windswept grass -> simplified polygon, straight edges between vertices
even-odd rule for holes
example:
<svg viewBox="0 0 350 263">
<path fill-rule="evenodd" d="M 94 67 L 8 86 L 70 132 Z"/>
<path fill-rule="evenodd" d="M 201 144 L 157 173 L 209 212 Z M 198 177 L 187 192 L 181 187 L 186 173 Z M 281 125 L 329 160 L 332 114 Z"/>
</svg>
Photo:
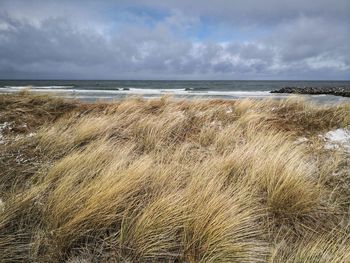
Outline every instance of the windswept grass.
<svg viewBox="0 0 350 263">
<path fill-rule="evenodd" d="M 319 135 L 332 129 L 350 126 L 350 105 L 324 107 L 313 105 L 296 98 L 280 101 L 255 101 L 251 100 L 231 101 L 212 100 L 204 101 L 176 100 L 167 97 L 151 100 L 129 98 L 118 102 L 85 104 L 29 94 L 0 95 L 0 120 L 11 124 L 3 135 L 3 141 L 0 145 L 0 199 L 0 262 L 229 262 L 346 262 L 350 260 L 348 249 L 350 245 L 349 213 L 350 209 L 348 182 L 349 156 L 346 152 L 325 150 Z M 25 125 L 30 128 L 21 131 L 11 128 Z M 299 136 L 307 136 L 308 142 L 298 142 Z"/>
</svg>

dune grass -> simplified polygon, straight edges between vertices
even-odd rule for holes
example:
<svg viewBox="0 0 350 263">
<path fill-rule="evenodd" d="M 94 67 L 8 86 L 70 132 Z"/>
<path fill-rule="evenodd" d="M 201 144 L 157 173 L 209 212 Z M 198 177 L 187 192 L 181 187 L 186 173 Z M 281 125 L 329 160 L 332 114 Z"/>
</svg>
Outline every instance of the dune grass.
<svg viewBox="0 0 350 263">
<path fill-rule="evenodd" d="M 346 262 L 350 260 L 349 195 L 349 154 L 340 150 L 328 150 L 324 148 L 324 141 L 318 136 L 330 130 L 350 126 L 350 105 L 324 106 L 313 105 L 298 98 L 280 101 L 266 100 L 259 101 L 249 100 L 230 101 L 220 100 L 177 100 L 167 97 L 150 100 L 130 98 L 115 102 L 86 104 L 27 93 L 0 96 L 0 121 L 8 124 L 2 132 L 3 140 L 0 145 L 0 262 L 225 262 Z M 306 137 L 307 141 L 297 141 L 301 137 Z"/>
</svg>

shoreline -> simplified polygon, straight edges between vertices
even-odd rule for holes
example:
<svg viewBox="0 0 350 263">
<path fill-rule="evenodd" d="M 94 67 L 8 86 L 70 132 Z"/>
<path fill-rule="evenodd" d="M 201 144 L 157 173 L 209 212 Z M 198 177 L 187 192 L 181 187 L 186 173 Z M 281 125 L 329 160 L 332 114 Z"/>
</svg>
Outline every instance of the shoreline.
<svg viewBox="0 0 350 263">
<path fill-rule="evenodd" d="M 327 104 L 332 105 L 350 102 L 350 97 L 338 96 L 334 96 L 330 94 L 317 93 L 313 94 L 303 93 L 296 93 L 292 92 L 288 93 L 279 93 L 285 90 L 277 91 L 260 90 L 252 91 L 240 91 L 236 90 L 232 91 L 219 91 L 209 90 L 203 91 L 179 89 L 166 89 L 132 88 L 125 90 L 101 90 L 62 88 L 34 87 L 29 88 L 21 87 L 15 87 L 11 88 L 0 88 L 0 94 L 14 94 L 27 91 L 39 95 L 45 95 L 68 99 L 75 99 L 83 102 L 114 101 L 123 100 L 129 98 L 135 97 L 147 99 L 154 99 L 164 97 L 170 97 L 176 99 L 203 100 L 210 100 L 214 99 L 225 100 L 237 100 L 246 99 L 261 100 L 268 99 L 281 100 L 288 99 L 292 94 L 300 95 L 301 99 L 321 104 Z"/>
</svg>

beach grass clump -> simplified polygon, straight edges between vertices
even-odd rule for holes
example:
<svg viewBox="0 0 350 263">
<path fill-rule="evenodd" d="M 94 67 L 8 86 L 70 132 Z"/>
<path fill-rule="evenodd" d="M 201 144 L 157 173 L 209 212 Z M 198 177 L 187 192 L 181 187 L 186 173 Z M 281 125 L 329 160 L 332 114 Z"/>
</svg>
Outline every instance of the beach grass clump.
<svg viewBox="0 0 350 263">
<path fill-rule="evenodd" d="M 322 263 L 329 263 L 327 262 L 337 263 L 350 262 L 349 241 L 349 236 L 347 233 L 339 232 L 336 229 L 326 234 L 320 235 L 316 234 L 312 234 L 296 241 L 295 243 L 288 247 L 287 243 L 283 242 L 276 245 L 271 255 L 270 262 L 279 263 L 295 263 L 299 262 Z"/>
<path fill-rule="evenodd" d="M 279 101 L 269 100 L 256 101 L 252 100 L 178 100 L 167 97 L 149 100 L 134 98 L 108 103 L 99 102 L 87 104 L 24 93 L 13 95 L 1 95 L 1 118 L 8 121 L 11 115 L 23 112 L 22 118 L 37 119 L 28 131 L 4 133 L 5 140 L 0 146 L 1 158 L 0 199 L 0 262 L 346 262 L 349 257 L 349 200 L 347 187 L 348 153 L 340 150 L 327 150 L 320 136 L 328 130 L 348 126 L 349 105 L 322 106 L 295 99 Z"/>
</svg>

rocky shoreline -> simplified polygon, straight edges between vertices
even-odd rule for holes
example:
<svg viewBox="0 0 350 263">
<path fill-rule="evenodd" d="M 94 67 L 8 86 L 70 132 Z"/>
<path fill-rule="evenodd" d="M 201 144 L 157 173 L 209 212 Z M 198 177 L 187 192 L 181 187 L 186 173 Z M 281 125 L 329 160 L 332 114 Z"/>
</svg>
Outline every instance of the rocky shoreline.
<svg viewBox="0 0 350 263">
<path fill-rule="evenodd" d="M 350 86 L 348 87 L 286 87 L 276 90 L 271 91 L 271 93 L 286 93 L 299 94 L 320 95 L 333 95 L 337 96 L 350 97 Z"/>
</svg>

